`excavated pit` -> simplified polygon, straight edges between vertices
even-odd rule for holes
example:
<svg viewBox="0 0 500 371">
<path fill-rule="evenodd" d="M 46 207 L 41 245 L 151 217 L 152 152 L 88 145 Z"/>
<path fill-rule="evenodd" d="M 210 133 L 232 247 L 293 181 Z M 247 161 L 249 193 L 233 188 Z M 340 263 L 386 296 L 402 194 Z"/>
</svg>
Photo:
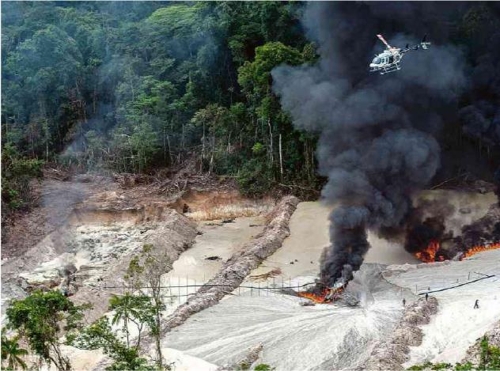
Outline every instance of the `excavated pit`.
<svg viewBox="0 0 500 371">
<path fill-rule="evenodd" d="M 118 189 L 109 185 L 100 192 L 95 190 L 91 184 L 73 184 L 69 182 L 55 182 L 51 180 L 41 188 L 46 190 L 42 210 L 35 210 L 35 214 L 42 212 L 52 213 L 58 221 L 50 233 L 21 256 L 2 261 L 2 304 L 13 298 L 22 298 L 34 289 L 66 289 L 76 303 L 90 302 L 95 306 L 85 317 L 90 322 L 107 312 L 109 295 L 122 293 L 124 282 L 122 278 L 132 257 L 139 252 L 144 244 L 152 244 L 163 253 L 168 254 L 174 263 L 174 271 L 166 279 L 186 279 L 185 270 L 196 271 L 196 265 L 210 266 L 216 270 L 222 259 L 230 256 L 218 250 L 218 244 L 226 245 L 229 253 L 260 231 L 265 222 L 256 216 L 273 206 L 265 201 L 251 201 L 240 197 L 233 191 L 215 192 L 187 191 L 180 197 L 167 198 L 161 195 L 139 189 Z M 194 244 L 196 236 L 209 243 L 203 243 L 179 265 L 175 264 L 180 255 Z M 76 270 L 68 287 L 63 285 L 64 278 L 63 267 L 73 266 Z M 232 223 L 192 221 L 205 217 L 209 220 L 222 213 L 233 218 L 224 220 Z M 211 244 L 217 251 L 217 260 L 210 262 L 205 259 Z M 175 204 L 183 205 L 187 200 L 191 206 L 188 210 L 175 211 Z M 210 278 L 211 272 L 204 271 L 203 278 L 191 275 L 200 282 Z M 71 202 L 53 202 L 66 197 L 71 198 Z M 193 265 L 193 258 L 200 260 Z M 79 197 L 73 196 L 77 189 Z M 3 314 L 7 305 L 2 305 Z M 197 218 L 187 217 L 196 214 Z M 62 207 L 70 210 L 58 210 Z M 179 266 L 182 272 L 178 274 Z"/>
<path fill-rule="evenodd" d="M 77 209 L 71 214 L 68 222 L 54 231 L 22 256 L 3 263 L 2 268 L 3 283 L 2 288 L 2 301 L 12 298 L 25 296 L 30 291 L 38 288 L 43 289 L 62 288 L 63 276 L 61 269 L 66 266 L 74 266 L 76 271 L 69 287 L 65 287 L 75 302 L 91 302 L 95 307 L 86 314 L 89 321 L 96 319 L 107 311 L 108 297 L 113 293 L 119 293 L 121 289 L 108 289 L 107 287 L 121 287 L 124 283 L 122 278 L 132 257 L 140 251 L 145 244 L 153 244 L 156 248 L 169 255 L 174 262 L 181 253 L 192 245 L 197 234 L 196 224 L 184 216 L 171 209 L 144 207 L 128 208 L 92 209 L 88 207 Z"/>
</svg>

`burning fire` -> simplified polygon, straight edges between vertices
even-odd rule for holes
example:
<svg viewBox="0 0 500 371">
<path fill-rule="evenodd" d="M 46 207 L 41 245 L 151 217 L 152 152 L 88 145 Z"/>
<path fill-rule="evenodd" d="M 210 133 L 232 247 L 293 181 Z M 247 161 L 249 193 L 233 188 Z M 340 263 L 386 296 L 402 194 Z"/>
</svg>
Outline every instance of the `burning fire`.
<svg viewBox="0 0 500 371">
<path fill-rule="evenodd" d="M 500 249 L 500 242 L 492 244 L 483 246 L 475 246 L 471 248 L 464 253 L 460 259 L 461 260 L 472 256 L 480 252 L 497 249 Z"/>
<path fill-rule="evenodd" d="M 414 254 L 420 260 L 424 262 L 428 263 L 436 261 L 436 255 L 438 251 L 440 248 L 440 242 L 435 240 L 432 240 L 427 247 L 427 248 Z M 441 256 L 440 255 L 439 260 L 443 260 L 445 259 Z"/>
<path fill-rule="evenodd" d="M 438 261 L 442 261 L 446 260 L 442 255 L 438 255 L 436 260 L 436 255 L 439 250 L 441 246 L 439 241 L 433 240 L 429 244 L 425 249 L 414 254 L 418 259 L 424 262 L 428 263 Z M 460 260 L 470 257 L 480 252 L 497 249 L 500 249 L 500 242 L 492 244 L 481 246 L 475 246 L 467 250 L 460 258 Z"/>
<path fill-rule="evenodd" d="M 340 287 L 335 289 L 326 288 L 322 290 L 320 294 L 317 294 L 309 292 L 300 292 L 297 294 L 301 297 L 306 298 L 316 303 L 320 304 L 329 303 L 338 300 L 340 296 L 344 290 L 344 287 Z"/>
</svg>

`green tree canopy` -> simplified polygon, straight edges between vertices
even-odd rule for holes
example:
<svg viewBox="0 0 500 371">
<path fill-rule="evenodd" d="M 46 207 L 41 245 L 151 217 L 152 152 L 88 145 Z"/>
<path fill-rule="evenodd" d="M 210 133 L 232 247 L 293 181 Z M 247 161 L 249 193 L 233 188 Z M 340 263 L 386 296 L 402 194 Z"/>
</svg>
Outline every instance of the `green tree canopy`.
<svg viewBox="0 0 500 371">
<path fill-rule="evenodd" d="M 81 320 L 83 317 L 83 311 L 90 307 L 86 305 L 77 306 L 59 291 L 51 291 L 47 292 L 35 291 L 29 296 L 21 300 L 14 300 L 7 309 L 6 314 L 8 322 L 7 327 L 17 331 L 22 338 L 26 339 L 33 353 L 39 356 L 42 360 L 54 364 L 58 370 L 63 371 L 71 370 L 71 364 L 69 358 L 63 355 L 60 348 L 62 335 L 70 336 L 81 327 Z"/>
</svg>

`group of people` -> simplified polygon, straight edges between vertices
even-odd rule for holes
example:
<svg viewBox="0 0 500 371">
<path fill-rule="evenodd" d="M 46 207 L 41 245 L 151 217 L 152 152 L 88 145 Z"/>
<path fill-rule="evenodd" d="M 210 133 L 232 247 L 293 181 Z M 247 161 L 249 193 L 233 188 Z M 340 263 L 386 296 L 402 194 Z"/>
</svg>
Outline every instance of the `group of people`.
<svg viewBox="0 0 500 371">
<path fill-rule="evenodd" d="M 475 309 L 479 309 L 479 303 L 478 305 L 479 300 L 477 298 L 476 300 L 473 308 Z M 425 295 L 425 300 L 428 301 L 429 295 L 427 292 Z M 404 297 L 402 301 L 403 302 L 403 306 L 406 306 L 406 300 Z"/>
</svg>

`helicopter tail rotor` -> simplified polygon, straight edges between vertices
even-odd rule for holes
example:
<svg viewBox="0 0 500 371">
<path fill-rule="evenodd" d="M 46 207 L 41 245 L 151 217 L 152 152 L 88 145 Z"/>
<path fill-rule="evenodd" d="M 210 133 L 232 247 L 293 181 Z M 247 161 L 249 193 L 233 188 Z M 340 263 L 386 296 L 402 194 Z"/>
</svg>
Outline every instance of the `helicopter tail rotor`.
<svg viewBox="0 0 500 371">
<path fill-rule="evenodd" d="M 427 35 L 424 35 L 424 36 L 420 44 L 421 48 L 424 49 L 428 49 L 428 48 L 431 44 L 430 42 L 426 42 L 426 39 Z"/>
</svg>

